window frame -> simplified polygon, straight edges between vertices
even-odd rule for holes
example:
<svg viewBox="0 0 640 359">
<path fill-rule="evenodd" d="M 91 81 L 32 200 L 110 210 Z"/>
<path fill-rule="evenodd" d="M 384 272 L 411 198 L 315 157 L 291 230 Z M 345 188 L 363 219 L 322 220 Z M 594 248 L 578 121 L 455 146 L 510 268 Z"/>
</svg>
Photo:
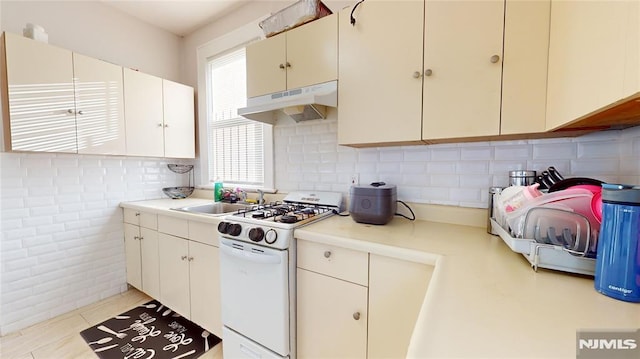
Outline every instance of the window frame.
<svg viewBox="0 0 640 359">
<path fill-rule="evenodd" d="M 208 118 L 207 109 L 209 109 L 207 91 L 209 86 L 208 63 L 211 58 L 225 54 L 253 42 L 261 40 L 263 36 L 258 23 L 264 19 L 260 18 L 235 30 L 197 47 L 198 105 L 198 135 L 199 165 L 200 173 L 195 175 L 200 181 L 199 188 L 212 188 L 213 186 L 209 177 Z M 273 138 L 273 125 L 263 124 L 264 144 L 264 182 L 263 186 L 242 185 L 242 188 L 260 188 L 275 189 Z M 234 186 L 233 182 L 225 185 Z"/>
</svg>

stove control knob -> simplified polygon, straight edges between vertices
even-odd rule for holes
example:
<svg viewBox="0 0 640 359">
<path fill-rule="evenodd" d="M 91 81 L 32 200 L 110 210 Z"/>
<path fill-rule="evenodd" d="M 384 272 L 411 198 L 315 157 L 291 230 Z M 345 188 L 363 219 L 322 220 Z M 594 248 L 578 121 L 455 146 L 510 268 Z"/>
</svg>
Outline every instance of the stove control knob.
<svg viewBox="0 0 640 359">
<path fill-rule="evenodd" d="M 237 236 L 241 234 L 242 228 L 240 224 L 231 224 L 228 226 L 227 233 L 228 234 L 232 236 Z"/>
<path fill-rule="evenodd" d="M 276 242 L 277 238 L 277 232 L 273 229 L 269 229 L 265 234 L 265 242 L 268 244 L 272 244 Z"/>
<path fill-rule="evenodd" d="M 248 233 L 250 240 L 251 240 L 255 242 L 260 242 L 264 237 L 264 231 L 262 228 L 258 227 L 250 229 L 249 234 Z"/>
<path fill-rule="evenodd" d="M 226 234 L 229 226 L 230 224 L 227 222 L 222 221 L 222 222 L 219 223 L 217 228 L 219 233 Z"/>
</svg>

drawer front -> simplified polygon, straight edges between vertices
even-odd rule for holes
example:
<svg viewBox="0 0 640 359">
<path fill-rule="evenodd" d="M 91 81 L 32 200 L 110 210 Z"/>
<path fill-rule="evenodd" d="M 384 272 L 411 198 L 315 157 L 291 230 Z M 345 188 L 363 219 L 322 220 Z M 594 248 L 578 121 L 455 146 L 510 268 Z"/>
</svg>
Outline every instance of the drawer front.
<svg viewBox="0 0 640 359">
<path fill-rule="evenodd" d="M 188 221 L 184 219 L 180 219 L 173 217 L 168 216 L 158 215 L 158 231 L 162 233 L 170 234 L 176 236 L 184 238 L 188 238 L 189 230 Z"/>
<path fill-rule="evenodd" d="M 140 225 L 140 221 L 139 220 L 140 216 L 140 212 L 136 210 L 128 208 L 124 208 L 123 211 L 124 222 L 127 223 L 135 225 Z"/>
<path fill-rule="evenodd" d="M 188 221 L 189 228 L 188 239 L 205 244 L 212 245 L 218 247 L 219 245 L 218 237 L 217 224 L 192 221 Z"/>
<path fill-rule="evenodd" d="M 297 240 L 297 265 L 298 267 L 365 286 L 368 286 L 368 266 L 369 256 L 367 252 L 358 251 L 312 242 L 301 240 Z"/>
<path fill-rule="evenodd" d="M 154 230 L 158 230 L 158 216 L 155 214 L 140 212 L 139 220 L 140 222 L 140 226 L 146 228 Z"/>
</svg>

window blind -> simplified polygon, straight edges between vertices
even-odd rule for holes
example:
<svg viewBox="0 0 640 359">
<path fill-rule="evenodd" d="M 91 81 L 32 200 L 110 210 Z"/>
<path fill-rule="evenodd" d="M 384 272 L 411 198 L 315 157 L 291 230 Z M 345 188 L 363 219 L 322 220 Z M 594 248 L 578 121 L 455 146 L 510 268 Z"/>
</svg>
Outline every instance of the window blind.
<svg viewBox="0 0 640 359">
<path fill-rule="evenodd" d="M 208 117 L 207 121 L 209 150 L 209 173 L 210 181 L 220 180 L 226 183 L 241 185 L 264 186 L 264 141 L 263 124 L 243 118 L 237 114 L 237 109 L 246 106 L 246 64 L 245 49 L 241 48 L 209 60 L 209 86 Z"/>
</svg>

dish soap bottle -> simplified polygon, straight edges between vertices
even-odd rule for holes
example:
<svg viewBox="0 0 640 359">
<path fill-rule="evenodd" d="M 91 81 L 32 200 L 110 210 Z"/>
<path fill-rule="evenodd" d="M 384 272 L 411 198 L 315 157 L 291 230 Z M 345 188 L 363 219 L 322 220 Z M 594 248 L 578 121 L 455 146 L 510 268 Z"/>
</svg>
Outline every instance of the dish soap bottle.
<svg viewBox="0 0 640 359">
<path fill-rule="evenodd" d="M 214 201 L 216 202 L 218 202 L 222 201 L 223 197 L 223 192 L 224 192 L 222 180 L 216 179 L 214 183 Z"/>
</svg>

